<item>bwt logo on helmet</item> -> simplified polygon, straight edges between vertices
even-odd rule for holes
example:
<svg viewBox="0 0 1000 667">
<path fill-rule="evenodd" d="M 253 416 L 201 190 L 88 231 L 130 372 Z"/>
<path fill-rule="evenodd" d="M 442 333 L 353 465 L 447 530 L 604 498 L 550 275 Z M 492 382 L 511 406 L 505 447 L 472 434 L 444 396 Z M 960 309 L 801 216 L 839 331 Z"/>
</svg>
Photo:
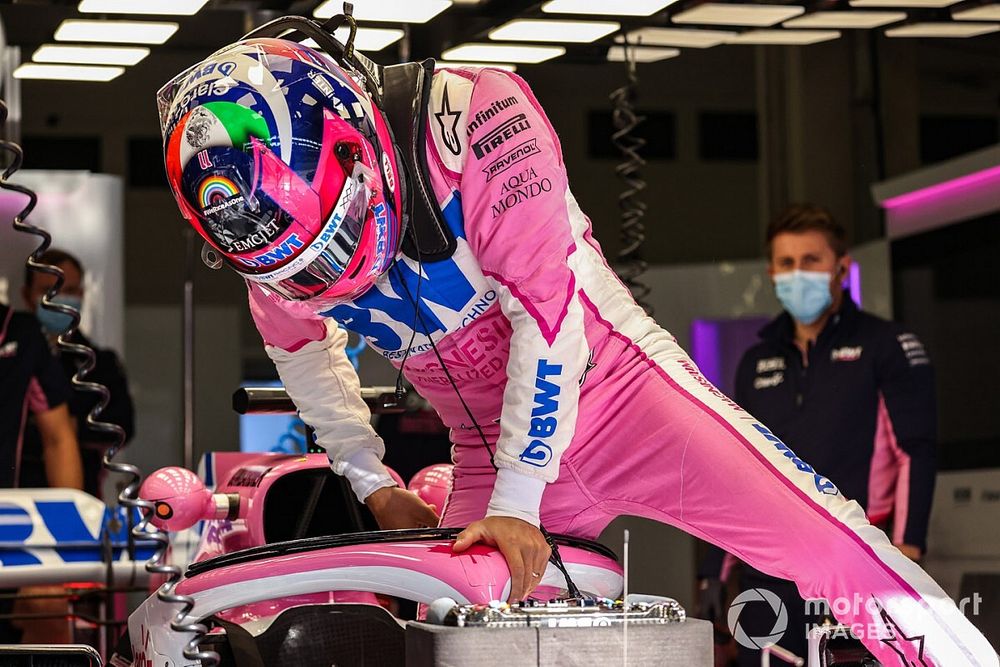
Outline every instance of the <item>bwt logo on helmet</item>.
<svg viewBox="0 0 1000 667">
<path fill-rule="evenodd" d="M 768 440 L 772 442 L 777 450 L 779 451 L 795 465 L 797 469 L 805 473 L 813 475 L 815 487 L 819 492 L 829 495 L 836 495 L 839 491 L 832 481 L 817 473 L 813 467 L 796 456 L 794 452 L 776 436 L 772 433 L 764 426 L 754 422 L 752 426 Z"/>
<path fill-rule="evenodd" d="M 203 68 L 194 70 L 185 82 L 185 86 L 189 85 L 203 77 L 208 76 L 217 71 L 225 77 L 229 77 L 237 67 L 237 63 L 230 61 L 220 62 L 222 63 L 211 62 L 206 64 Z"/>
<path fill-rule="evenodd" d="M 237 257 L 236 259 L 245 265 L 254 268 L 271 266 L 292 257 L 294 251 L 302 248 L 304 245 L 297 234 L 293 234 L 267 252 L 248 258 Z"/>
<path fill-rule="evenodd" d="M 545 467 L 552 460 L 552 449 L 546 440 L 555 435 L 559 423 L 555 416 L 547 416 L 558 410 L 559 385 L 547 380 L 548 376 L 559 376 L 562 371 L 562 364 L 551 364 L 542 358 L 538 362 L 535 385 L 536 389 L 528 434 L 528 438 L 534 438 L 520 455 L 519 459 L 523 462 L 538 467 Z"/>
</svg>

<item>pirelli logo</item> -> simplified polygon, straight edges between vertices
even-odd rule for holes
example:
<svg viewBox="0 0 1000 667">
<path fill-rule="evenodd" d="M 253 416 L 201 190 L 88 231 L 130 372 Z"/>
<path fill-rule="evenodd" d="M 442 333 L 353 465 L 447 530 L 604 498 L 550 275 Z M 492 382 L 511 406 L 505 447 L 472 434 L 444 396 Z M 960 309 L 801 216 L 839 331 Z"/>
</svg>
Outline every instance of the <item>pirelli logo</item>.
<svg viewBox="0 0 1000 667">
<path fill-rule="evenodd" d="M 472 149 L 477 158 L 481 159 L 488 155 L 521 132 L 530 129 L 531 126 L 524 113 L 519 113 L 503 122 L 472 145 Z"/>
</svg>

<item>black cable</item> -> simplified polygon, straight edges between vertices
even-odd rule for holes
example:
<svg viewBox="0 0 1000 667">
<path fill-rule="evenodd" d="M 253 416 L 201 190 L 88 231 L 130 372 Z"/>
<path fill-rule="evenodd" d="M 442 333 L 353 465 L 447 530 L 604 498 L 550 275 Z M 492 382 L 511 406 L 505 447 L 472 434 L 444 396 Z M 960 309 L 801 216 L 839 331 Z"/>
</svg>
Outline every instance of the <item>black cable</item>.
<svg viewBox="0 0 1000 667">
<path fill-rule="evenodd" d="M 642 221 L 648 206 L 638 198 L 647 185 L 641 176 L 640 170 L 646 163 L 639 152 L 648 142 L 633 133 L 646 118 L 637 115 L 632 101 L 637 97 L 638 81 L 634 56 L 634 46 L 625 41 L 624 48 L 627 71 L 626 83 L 611 93 L 610 98 L 613 103 L 612 120 L 616 129 L 611 140 L 624 156 L 624 160 L 616 166 L 615 173 L 626 183 L 626 188 L 618 198 L 622 221 L 621 232 L 622 249 L 618 252 L 615 269 L 622 282 L 627 286 L 638 304 L 643 307 L 647 315 L 651 315 L 654 309 L 645 299 L 652 290 L 641 279 L 648 266 L 641 256 L 641 247 L 645 240 L 645 230 Z"/>
</svg>

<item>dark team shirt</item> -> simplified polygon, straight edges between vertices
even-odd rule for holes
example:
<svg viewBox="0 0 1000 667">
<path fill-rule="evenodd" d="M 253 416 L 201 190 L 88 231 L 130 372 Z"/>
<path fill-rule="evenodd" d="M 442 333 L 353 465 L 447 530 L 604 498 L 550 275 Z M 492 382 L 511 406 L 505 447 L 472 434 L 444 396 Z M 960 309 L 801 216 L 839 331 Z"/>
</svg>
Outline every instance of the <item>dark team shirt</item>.
<svg viewBox="0 0 1000 667">
<path fill-rule="evenodd" d="M 46 411 L 67 402 L 70 394 L 70 387 L 57 360 L 51 353 L 47 342 L 35 318 L 29 314 L 15 313 L 7 306 L 0 305 L 0 488 L 21 487 L 21 465 L 25 424 L 29 413 Z"/>
<path fill-rule="evenodd" d="M 808 364 L 803 363 L 801 351 L 793 344 L 794 320 L 785 312 L 760 331 L 761 341 L 745 353 L 738 368 L 734 399 L 792 448 L 798 456 L 835 483 L 843 494 L 869 509 L 869 492 L 880 406 L 883 402 L 897 446 L 909 464 L 909 490 L 897 495 L 896 521 L 904 521 L 903 542 L 924 549 L 936 472 L 936 403 L 932 365 L 919 339 L 903 327 L 859 310 L 846 294 L 841 309 L 829 321 L 808 351 Z"/>
<path fill-rule="evenodd" d="M 94 343 L 77 331 L 70 340 L 74 343 L 85 345 L 94 350 L 96 355 L 96 364 L 84 380 L 104 385 L 109 390 L 110 402 L 98 417 L 100 421 L 112 423 L 122 427 L 128 441 L 134 435 L 134 410 L 125 372 L 114 350 L 94 347 Z M 105 449 L 114 442 L 113 436 L 93 429 L 87 424 L 87 416 L 98 401 L 97 395 L 87 391 L 73 391 L 69 400 L 70 413 L 76 420 L 84 479 L 84 491 L 101 498 L 101 487 L 104 474 L 102 460 Z M 24 440 L 21 480 L 21 487 L 47 487 L 42 454 L 41 438 L 36 426 L 29 421 Z M 70 381 L 84 361 L 81 355 L 66 352 L 59 354 L 59 362 L 66 380 Z"/>
</svg>

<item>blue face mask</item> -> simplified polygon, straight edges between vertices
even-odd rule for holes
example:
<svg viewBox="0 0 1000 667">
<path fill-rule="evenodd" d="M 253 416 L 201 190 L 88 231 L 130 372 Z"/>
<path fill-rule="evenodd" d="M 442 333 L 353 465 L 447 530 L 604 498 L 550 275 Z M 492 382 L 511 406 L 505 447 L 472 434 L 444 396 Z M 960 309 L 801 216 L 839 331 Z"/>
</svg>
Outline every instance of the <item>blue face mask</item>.
<svg viewBox="0 0 1000 667">
<path fill-rule="evenodd" d="M 53 335 L 58 335 L 63 333 L 68 329 L 72 322 L 72 318 L 66 314 L 46 309 L 39 303 L 36 309 L 36 315 L 46 333 Z M 79 311 L 83 301 L 78 297 L 62 295 L 57 295 L 52 301 L 57 304 L 65 305 L 74 308 Z"/>
<path fill-rule="evenodd" d="M 774 275 L 775 290 L 778 299 L 793 318 L 802 324 L 809 325 L 815 322 L 832 303 L 831 284 L 831 274 L 826 272 L 806 271 L 796 270 Z"/>
</svg>

